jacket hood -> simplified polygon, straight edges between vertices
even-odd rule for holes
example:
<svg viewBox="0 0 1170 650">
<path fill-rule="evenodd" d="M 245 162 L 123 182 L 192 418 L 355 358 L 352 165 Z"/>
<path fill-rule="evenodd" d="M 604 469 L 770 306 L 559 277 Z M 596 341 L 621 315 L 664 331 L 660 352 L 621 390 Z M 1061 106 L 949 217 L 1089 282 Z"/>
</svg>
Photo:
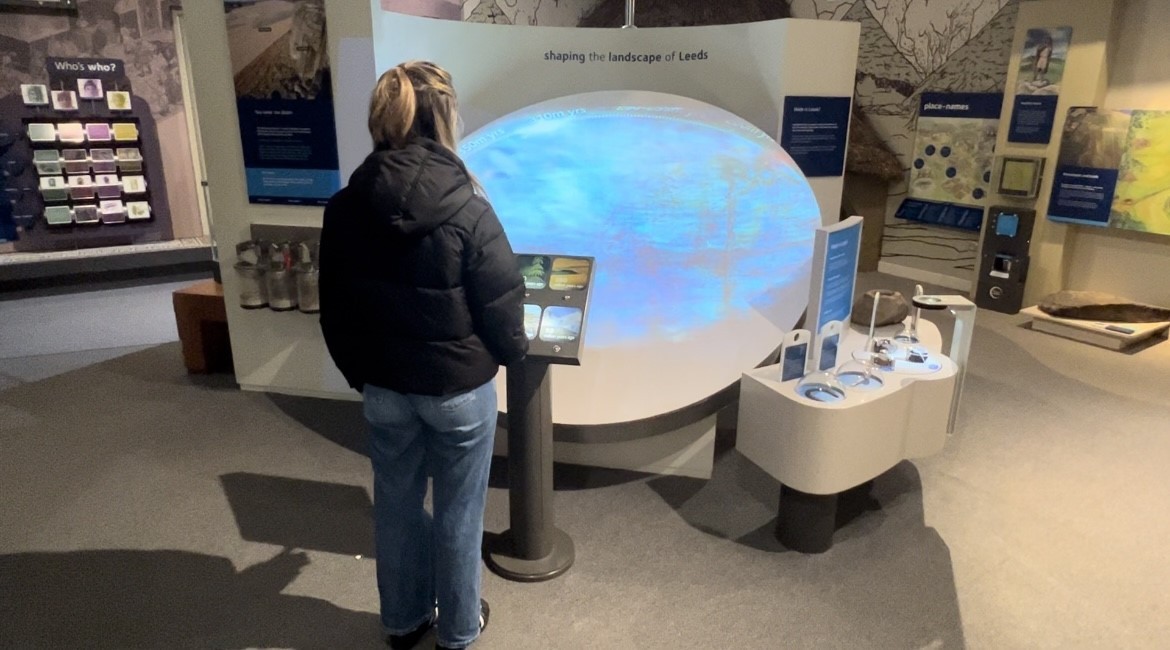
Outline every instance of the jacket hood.
<svg viewBox="0 0 1170 650">
<path fill-rule="evenodd" d="M 372 152 L 350 178 L 350 188 L 370 201 L 372 217 L 382 222 L 383 226 L 402 235 L 421 235 L 431 232 L 457 214 L 475 196 L 470 176 L 457 156 L 436 141 L 420 138 L 411 142 L 401 149 L 379 149 Z"/>
</svg>

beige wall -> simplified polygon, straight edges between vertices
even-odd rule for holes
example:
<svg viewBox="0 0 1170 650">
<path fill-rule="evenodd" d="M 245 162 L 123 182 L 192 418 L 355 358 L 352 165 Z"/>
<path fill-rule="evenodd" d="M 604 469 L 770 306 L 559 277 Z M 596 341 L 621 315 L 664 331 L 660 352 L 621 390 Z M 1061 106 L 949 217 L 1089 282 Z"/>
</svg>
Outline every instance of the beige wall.
<svg viewBox="0 0 1170 650">
<path fill-rule="evenodd" d="M 1046 295 L 1068 287 L 1068 267 L 1072 240 L 1078 227 L 1051 222 L 1045 218 L 1065 119 L 1069 107 L 1100 105 L 1107 86 L 1107 48 L 1116 0 L 1035 0 L 1020 4 L 997 148 L 999 154 L 1045 157 L 1048 162 L 1043 185 L 1036 201 L 1019 205 L 1036 209 L 1037 215 L 1031 250 L 1032 258 L 1024 304 L 1035 304 Z M 1029 28 L 1073 27 L 1073 35 L 1058 105 L 1054 135 L 1049 145 L 1033 145 L 1007 142 L 1021 55 Z M 997 203 L 1012 205 L 1012 200 L 997 196 Z"/>
<path fill-rule="evenodd" d="M 212 228 L 223 271 L 224 286 L 237 380 L 245 387 L 264 386 L 280 392 L 297 393 L 297 386 L 323 384 L 328 394 L 343 394 L 349 392 L 343 380 L 330 361 L 319 334 L 317 317 L 298 313 L 279 313 L 266 310 L 245 311 L 238 306 L 239 280 L 232 266 L 236 261 L 235 243 L 250 239 L 250 223 L 298 226 L 320 226 L 323 208 L 252 204 L 248 202 L 223 2 L 200 1 L 184 3 L 188 52 L 205 159 Z M 337 42 L 344 37 L 371 35 L 368 0 L 330 0 L 325 4 L 331 62 L 337 59 Z"/>
<path fill-rule="evenodd" d="M 1071 237 L 1065 261 L 1068 279 L 1067 288 L 1111 292 L 1131 299 L 1170 306 L 1170 237 L 1114 230 L 1075 228 Z M 1111 39 L 1109 84 L 1105 99 L 1105 107 L 1119 109 L 1127 108 L 1170 110 L 1170 41 L 1167 37 L 1167 27 L 1170 23 L 1170 3 L 1166 0 L 1123 0 L 1119 4 Z"/>
</svg>

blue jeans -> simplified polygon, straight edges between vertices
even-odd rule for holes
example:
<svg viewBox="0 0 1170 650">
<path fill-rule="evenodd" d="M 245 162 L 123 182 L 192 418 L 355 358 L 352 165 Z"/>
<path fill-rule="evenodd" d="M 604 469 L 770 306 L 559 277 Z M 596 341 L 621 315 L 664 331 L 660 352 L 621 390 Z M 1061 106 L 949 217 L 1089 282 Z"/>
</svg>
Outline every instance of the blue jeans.
<svg viewBox="0 0 1170 650">
<path fill-rule="evenodd" d="M 370 453 L 374 472 L 374 492 L 377 575 L 383 625 L 389 634 L 406 634 L 428 620 L 437 604 L 439 609 L 438 642 L 446 647 L 467 647 L 479 636 L 481 557 L 484 511 L 497 414 L 496 383 L 490 382 L 471 391 L 440 397 L 403 394 L 368 385 L 363 389 L 364 414 L 371 427 Z M 424 509 L 428 474 L 433 478 L 433 516 Z"/>
</svg>

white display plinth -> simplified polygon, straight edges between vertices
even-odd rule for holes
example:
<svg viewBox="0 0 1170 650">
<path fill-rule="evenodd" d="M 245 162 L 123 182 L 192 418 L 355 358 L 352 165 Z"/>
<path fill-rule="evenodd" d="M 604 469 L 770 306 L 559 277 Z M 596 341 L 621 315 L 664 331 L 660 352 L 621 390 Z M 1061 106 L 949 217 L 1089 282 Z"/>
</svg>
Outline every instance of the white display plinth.
<svg viewBox="0 0 1170 650">
<path fill-rule="evenodd" d="M 918 325 L 921 344 L 942 367 L 932 374 L 882 372 L 883 386 L 870 390 L 849 390 L 842 401 L 835 403 L 816 402 L 796 393 L 798 380 L 779 382 L 780 365 L 761 368 L 742 375 L 737 450 L 784 485 L 804 493 L 816 495 L 836 494 L 870 481 L 905 459 L 929 456 L 940 451 L 947 437 L 947 429 L 958 366 L 940 352 L 942 342 L 937 327 L 923 319 Z M 842 363 L 864 347 L 869 333 L 854 326 L 842 336 L 838 360 Z M 879 329 L 879 337 L 888 338 L 900 331 L 901 325 Z"/>
<path fill-rule="evenodd" d="M 1113 350 L 1124 350 L 1159 335 L 1165 336 L 1170 327 L 1170 322 L 1138 323 L 1104 322 L 1056 317 L 1043 312 L 1037 305 L 1021 310 L 1021 314 L 1032 318 L 1032 329 Z"/>
</svg>

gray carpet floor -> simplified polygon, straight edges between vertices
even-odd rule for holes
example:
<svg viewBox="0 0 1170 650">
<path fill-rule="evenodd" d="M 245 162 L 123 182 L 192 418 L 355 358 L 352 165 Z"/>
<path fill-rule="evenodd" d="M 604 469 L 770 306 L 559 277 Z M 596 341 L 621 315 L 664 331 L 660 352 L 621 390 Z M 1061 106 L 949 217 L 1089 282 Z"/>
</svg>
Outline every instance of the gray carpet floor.
<svg viewBox="0 0 1170 650">
<path fill-rule="evenodd" d="M 558 466 L 556 517 L 576 543 L 577 563 L 565 577 L 542 584 L 517 584 L 484 574 L 493 619 L 478 648 L 1165 648 L 1170 634 L 1170 567 L 1164 544 L 1170 537 L 1170 344 L 1162 343 L 1131 354 L 1109 352 L 1027 330 L 1020 319 L 981 311 L 958 431 L 939 456 L 900 465 L 878 479 L 868 497 L 857 501 L 830 552 L 808 557 L 783 549 L 772 536 L 779 485 L 732 449 L 727 431 L 711 481 Z M 0 361 L 0 648 L 377 648 L 379 643 L 370 518 L 370 477 L 357 404 L 239 392 L 229 376 L 189 377 L 182 368 L 177 344 L 146 341 L 102 347 Z M 506 460 L 497 459 L 486 515 L 490 533 L 507 528 Z M 875 274 L 863 276 L 863 285 L 906 288 L 906 283 Z M 159 300 L 138 294 L 140 309 L 161 309 Z M 39 323 L 35 308 L 23 304 L 20 319 Z M 166 322 L 155 312 L 141 322 Z"/>
</svg>

